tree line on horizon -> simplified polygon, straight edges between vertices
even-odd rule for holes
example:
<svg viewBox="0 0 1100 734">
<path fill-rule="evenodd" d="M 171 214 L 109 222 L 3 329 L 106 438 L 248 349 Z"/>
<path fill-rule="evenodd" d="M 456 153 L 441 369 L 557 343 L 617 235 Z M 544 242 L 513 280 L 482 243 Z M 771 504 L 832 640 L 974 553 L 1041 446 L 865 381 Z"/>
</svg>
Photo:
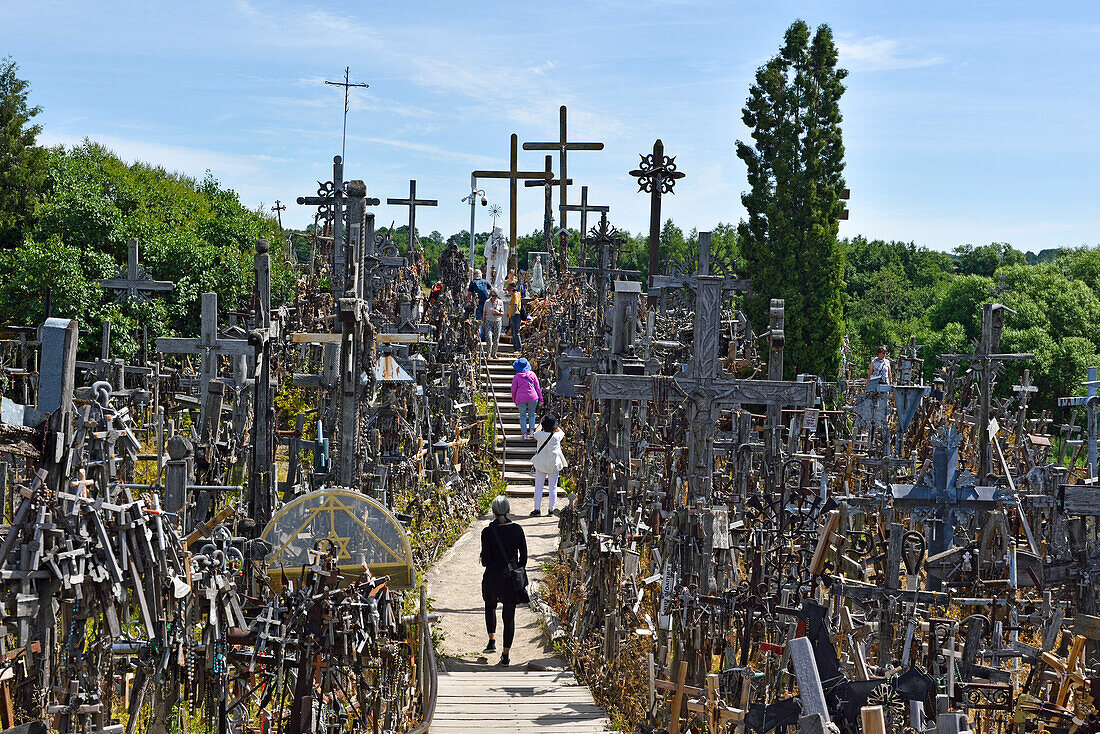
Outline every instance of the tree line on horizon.
<svg viewBox="0 0 1100 734">
<path fill-rule="evenodd" d="M 749 169 L 749 190 L 742 196 L 749 218 L 712 227 L 712 260 L 753 281 L 755 295 L 740 302 L 758 332 L 767 329 L 766 306 L 772 297 L 787 300 L 787 374 L 814 373 L 834 380 L 844 368 L 857 377 L 880 343 L 893 353 L 915 340 L 929 380 L 939 366 L 936 354 L 967 351 L 979 335 L 981 304 L 996 299 L 1018 312 L 1007 319 L 1002 344 L 1004 350 L 1036 353 L 1035 363 L 1007 365 L 1001 381 L 1003 390 L 1028 366 L 1044 401 L 1081 392 L 1086 367 L 1100 364 L 1100 248 L 1049 248 L 1033 255 L 1005 244 L 960 245 L 948 254 L 908 242 L 837 238 L 837 224 L 843 212 L 843 153 L 838 102 L 844 86 L 827 25 L 813 33 L 800 20 L 789 28 L 779 54 L 759 70 L 743 114 L 754 140 L 736 147 Z M 37 107 L 29 106 L 27 83 L 11 58 L 0 61 L 0 323 L 36 324 L 44 317 L 43 290 L 53 289 L 53 315 L 78 319 L 90 335 L 81 341 L 83 357 L 99 354 L 99 324 L 112 320 L 114 355 L 130 359 L 138 353 L 138 326 L 146 326 L 150 336 L 198 333 L 200 293 L 218 291 L 223 312 L 251 307 L 253 246 L 261 236 L 276 244 L 289 236 L 293 261 L 309 257 L 308 232 L 281 232 L 270 212 L 247 208 L 209 173 L 200 180 L 141 162 L 129 164 L 90 139 L 71 147 L 38 147 Z M 152 277 L 178 284 L 168 295 L 140 304 L 121 304 L 97 284 L 124 263 L 129 238 L 140 240 L 142 262 Z M 686 231 L 669 219 L 660 234 L 660 262 L 693 272 L 699 232 Z M 637 271 L 642 282 L 648 277 L 648 235 L 621 230 L 618 267 Z M 436 277 L 439 255 L 452 240 L 465 251 L 470 238 L 467 230 L 449 235 L 418 232 L 418 241 L 431 267 L 426 284 Z M 295 275 L 288 259 L 273 258 L 273 297 L 278 301 L 291 292 Z M 519 237 L 517 259 L 526 268 L 529 253 L 546 249 L 540 230 Z M 408 227 L 399 226 L 391 234 L 400 251 L 408 252 Z M 580 251 L 580 232 L 570 231 L 569 247 L 574 264 Z M 488 233 L 477 233 L 475 266 L 484 266 L 481 251 Z M 843 339 L 848 338 L 848 365 L 841 365 Z M 780 122 L 801 119 L 801 127 Z"/>
</svg>

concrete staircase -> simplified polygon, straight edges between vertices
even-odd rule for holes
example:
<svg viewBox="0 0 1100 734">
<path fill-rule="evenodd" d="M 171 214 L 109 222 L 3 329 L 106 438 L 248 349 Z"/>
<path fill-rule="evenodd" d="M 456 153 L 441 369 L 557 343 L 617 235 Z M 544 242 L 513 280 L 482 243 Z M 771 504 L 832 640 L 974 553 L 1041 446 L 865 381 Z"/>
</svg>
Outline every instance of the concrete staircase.
<svg viewBox="0 0 1100 734">
<path fill-rule="evenodd" d="M 510 341 L 506 345 L 502 337 L 497 359 L 487 359 L 488 380 L 492 383 L 493 389 L 488 395 L 491 401 L 494 391 L 499 411 L 497 458 L 502 464 L 503 475 L 508 486 L 507 493 L 509 497 L 533 499 L 534 490 L 534 475 L 531 459 L 537 447 L 533 439 L 523 440 L 519 438 L 521 433 L 518 407 L 511 400 L 511 382 L 515 374 L 512 364 L 517 357 L 513 354 Z M 513 514 L 526 514 L 522 507 L 514 507 Z M 566 495 L 559 487 L 558 494 L 559 500 Z M 545 513 L 546 505 L 545 499 L 542 507 Z"/>
</svg>

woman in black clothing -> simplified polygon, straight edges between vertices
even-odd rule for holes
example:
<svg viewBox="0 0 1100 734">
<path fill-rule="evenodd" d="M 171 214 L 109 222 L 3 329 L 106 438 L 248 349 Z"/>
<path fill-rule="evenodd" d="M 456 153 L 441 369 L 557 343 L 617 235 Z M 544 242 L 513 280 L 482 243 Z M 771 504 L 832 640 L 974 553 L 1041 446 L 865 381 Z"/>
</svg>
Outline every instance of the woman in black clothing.
<svg viewBox="0 0 1100 734">
<path fill-rule="evenodd" d="M 516 593 L 505 574 L 509 561 L 517 561 L 523 567 L 527 561 L 527 549 L 525 536 L 521 527 L 509 519 L 510 505 L 506 496 L 497 496 L 491 505 L 495 520 L 482 530 L 480 560 L 485 569 L 482 582 L 482 591 L 485 604 L 485 619 L 489 640 L 484 652 L 488 653 L 495 652 L 496 608 L 498 601 L 502 606 L 503 634 L 502 655 L 499 664 L 503 666 L 509 665 L 509 653 L 515 630 L 515 608 L 518 603 L 529 603 L 529 598 L 525 588 Z"/>
</svg>

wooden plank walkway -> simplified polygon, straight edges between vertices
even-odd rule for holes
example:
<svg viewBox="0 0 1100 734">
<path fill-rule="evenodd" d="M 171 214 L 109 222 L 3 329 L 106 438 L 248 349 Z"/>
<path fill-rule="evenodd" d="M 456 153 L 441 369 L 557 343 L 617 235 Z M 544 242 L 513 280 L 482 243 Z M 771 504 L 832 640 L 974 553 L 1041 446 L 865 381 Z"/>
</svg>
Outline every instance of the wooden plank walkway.
<svg viewBox="0 0 1100 734">
<path fill-rule="evenodd" d="M 517 607 L 515 636 L 509 667 L 498 667 L 499 653 L 482 654 L 486 639 L 480 587 L 482 572 L 478 558 L 481 532 L 490 518 L 478 520 L 429 571 L 427 582 L 433 609 L 441 616 L 436 625 L 444 636 L 437 705 L 430 733 L 435 734 L 466 732 L 567 732 L 578 734 L 607 731 L 608 722 L 604 710 L 596 705 L 589 689 L 579 683 L 546 642 L 536 615 L 528 606 Z M 554 556 L 559 542 L 556 516 L 529 517 L 534 478 L 515 479 L 514 475 L 529 471 L 533 442 L 516 450 L 519 430 L 518 412 L 511 402 L 510 390 L 512 354 L 502 343 L 501 358 L 489 363 L 489 377 L 496 385 L 509 442 L 509 461 L 505 469 L 513 519 L 524 528 L 529 552 L 528 573 L 533 585 L 541 581 L 540 565 Z M 502 631 L 498 623 L 498 646 Z M 549 503 L 544 499 L 543 512 Z"/>
<path fill-rule="evenodd" d="M 570 672 L 529 672 L 518 669 L 493 667 L 480 671 L 441 673 L 439 677 L 439 698 L 430 734 L 457 734 L 461 732 L 495 732 L 502 734 L 517 732 L 572 732 L 578 734 L 607 731 L 607 721 L 603 709 L 596 705 L 587 687 L 579 684 Z"/>
</svg>

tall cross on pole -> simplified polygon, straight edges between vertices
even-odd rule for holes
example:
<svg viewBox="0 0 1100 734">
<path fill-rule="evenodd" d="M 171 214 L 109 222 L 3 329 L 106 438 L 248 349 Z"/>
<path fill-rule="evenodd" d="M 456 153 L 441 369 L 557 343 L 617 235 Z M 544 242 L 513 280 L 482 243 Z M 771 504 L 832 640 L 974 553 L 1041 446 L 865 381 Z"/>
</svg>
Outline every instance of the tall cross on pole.
<svg viewBox="0 0 1100 734">
<path fill-rule="evenodd" d="M 553 173 L 544 171 L 518 171 L 518 137 L 514 132 L 511 136 L 510 155 L 510 169 L 505 171 L 473 171 L 474 179 L 484 178 L 509 179 L 510 219 L 510 244 L 509 269 L 515 271 L 517 262 L 517 214 L 518 180 L 538 179 L 547 180 L 553 178 Z"/>
<path fill-rule="evenodd" d="M 553 227 L 552 210 L 552 190 L 554 186 L 566 186 L 572 181 L 551 178 L 544 181 L 524 181 L 525 187 L 543 186 L 545 191 L 544 208 L 544 245 L 548 253 L 552 248 L 551 233 Z M 545 172 L 552 174 L 552 155 L 545 155 Z M 565 262 L 563 252 L 563 268 Z"/>
<path fill-rule="evenodd" d="M 409 250 L 412 251 L 415 241 L 415 224 L 416 208 L 419 206 L 438 206 L 438 200 L 416 199 L 416 179 L 410 181 L 410 190 L 409 197 L 405 199 L 387 198 L 387 204 L 392 205 L 403 205 L 408 207 L 409 211 Z"/>
<path fill-rule="evenodd" d="M 559 159 L 560 179 L 564 182 L 561 186 L 559 204 L 559 219 L 561 227 L 567 227 L 566 213 L 567 199 L 567 189 L 569 182 L 567 172 L 567 153 L 571 150 L 603 150 L 604 144 L 600 142 L 585 143 L 573 142 L 568 142 L 567 133 L 567 107 L 561 104 L 559 112 L 559 140 L 555 142 L 526 142 L 522 145 L 524 150 L 541 150 L 558 151 Z M 582 238 L 584 233 L 582 228 Z"/>
<path fill-rule="evenodd" d="M 346 126 L 347 116 L 349 109 L 349 94 L 350 88 L 367 88 L 369 85 L 365 83 L 350 83 L 350 67 L 346 67 L 345 72 L 345 80 L 342 82 L 325 81 L 325 85 L 339 86 L 344 88 L 345 92 L 345 105 L 343 119 L 342 147 L 341 158 L 346 160 Z"/>
<path fill-rule="evenodd" d="M 280 200 L 276 200 L 275 205 L 270 210 L 276 213 L 279 227 L 282 232 L 283 228 L 281 221 L 281 212 L 287 209 L 286 205 L 282 205 Z"/>
<path fill-rule="evenodd" d="M 639 190 L 651 194 L 651 206 L 649 252 L 649 275 L 651 283 L 659 268 L 659 251 L 661 220 L 661 201 L 664 193 L 672 193 L 677 180 L 686 175 L 676 170 L 675 158 L 664 155 L 663 142 L 658 138 L 654 144 L 651 155 L 641 155 L 641 165 L 639 169 L 631 171 L 630 175 L 638 178 Z M 648 298 L 653 304 L 653 294 Z"/>
</svg>

